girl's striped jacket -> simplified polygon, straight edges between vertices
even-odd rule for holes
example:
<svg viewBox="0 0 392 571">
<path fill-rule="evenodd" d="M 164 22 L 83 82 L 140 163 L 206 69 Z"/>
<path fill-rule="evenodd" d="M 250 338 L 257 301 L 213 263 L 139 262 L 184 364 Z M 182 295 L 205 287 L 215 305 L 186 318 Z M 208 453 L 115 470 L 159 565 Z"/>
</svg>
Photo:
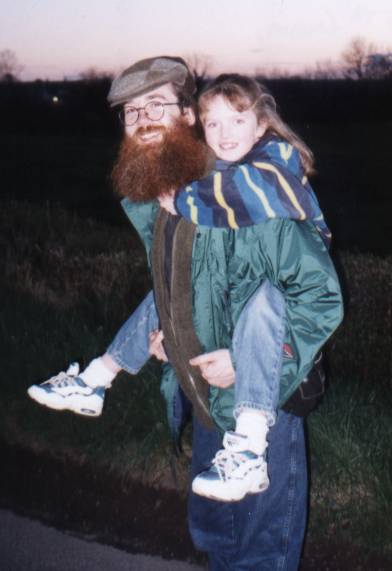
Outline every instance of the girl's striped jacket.
<svg viewBox="0 0 392 571">
<path fill-rule="evenodd" d="M 315 195 L 304 173 L 298 150 L 289 143 L 274 136 L 269 135 L 262 138 L 243 159 L 234 163 L 217 160 L 214 169 L 204 178 L 180 188 L 176 196 L 175 203 L 178 213 L 192 223 L 205 226 L 236 229 L 240 227 L 258 224 L 272 218 L 287 218 L 301 221 L 307 219 L 313 221 L 328 248 L 331 240 L 331 234 L 326 224 Z"/>
</svg>

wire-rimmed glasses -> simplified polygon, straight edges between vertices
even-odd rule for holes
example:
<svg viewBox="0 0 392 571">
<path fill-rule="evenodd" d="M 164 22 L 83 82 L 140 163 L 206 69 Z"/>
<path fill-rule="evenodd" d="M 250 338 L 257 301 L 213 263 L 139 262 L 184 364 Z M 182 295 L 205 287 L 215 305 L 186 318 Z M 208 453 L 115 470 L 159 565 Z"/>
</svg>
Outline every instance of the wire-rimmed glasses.
<svg viewBox="0 0 392 571">
<path fill-rule="evenodd" d="M 178 105 L 178 102 L 162 103 L 164 102 L 156 101 L 152 100 L 142 107 L 136 108 L 138 107 L 127 106 L 123 107 L 119 112 L 119 117 L 123 125 L 132 126 L 138 121 L 141 110 L 145 113 L 146 117 L 152 121 L 158 121 L 162 118 L 164 114 L 165 106 Z"/>
</svg>

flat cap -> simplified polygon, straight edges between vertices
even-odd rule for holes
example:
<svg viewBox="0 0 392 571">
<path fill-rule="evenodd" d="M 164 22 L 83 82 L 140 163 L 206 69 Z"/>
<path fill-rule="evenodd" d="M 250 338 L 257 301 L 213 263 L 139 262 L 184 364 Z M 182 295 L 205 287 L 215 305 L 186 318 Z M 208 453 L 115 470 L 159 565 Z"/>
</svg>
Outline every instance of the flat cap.
<svg viewBox="0 0 392 571">
<path fill-rule="evenodd" d="M 149 91 L 166 83 L 171 83 L 180 89 L 185 96 L 191 97 L 194 93 L 196 89 L 194 78 L 188 67 L 183 59 L 178 57 L 164 56 L 160 56 L 141 60 L 129 67 L 113 80 L 107 99 L 111 107 L 125 103 L 134 97 Z"/>
</svg>

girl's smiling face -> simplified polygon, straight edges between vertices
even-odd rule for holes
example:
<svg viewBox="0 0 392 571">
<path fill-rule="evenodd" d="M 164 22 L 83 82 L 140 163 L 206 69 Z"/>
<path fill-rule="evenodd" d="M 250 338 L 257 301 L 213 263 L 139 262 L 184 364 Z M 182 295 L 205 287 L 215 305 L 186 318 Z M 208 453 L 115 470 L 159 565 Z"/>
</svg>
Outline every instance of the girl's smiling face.
<svg viewBox="0 0 392 571">
<path fill-rule="evenodd" d="M 212 148 L 218 158 L 231 162 L 237 161 L 247 154 L 266 131 L 266 125 L 259 122 L 254 110 L 250 108 L 240 111 L 236 110 L 224 96 L 220 95 L 215 95 L 207 102 L 206 109 L 202 116 L 202 122 L 204 129 L 207 144 Z"/>
</svg>

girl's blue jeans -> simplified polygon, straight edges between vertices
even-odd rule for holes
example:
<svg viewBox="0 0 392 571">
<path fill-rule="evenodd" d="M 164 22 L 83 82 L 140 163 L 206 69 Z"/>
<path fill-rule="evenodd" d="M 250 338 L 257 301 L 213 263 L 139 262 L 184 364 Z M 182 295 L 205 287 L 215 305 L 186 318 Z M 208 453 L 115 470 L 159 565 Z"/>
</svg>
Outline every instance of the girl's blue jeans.
<svg viewBox="0 0 392 571">
<path fill-rule="evenodd" d="M 285 305 L 283 295 L 267 279 L 247 303 L 236 325 L 233 337 L 232 354 L 236 371 L 234 416 L 237 417 L 244 407 L 262 410 L 267 416 L 270 425 L 274 424 L 279 396 L 279 386 L 282 361 L 282 347 L 285 328 Z M 117 333 L 107 352 L 121 368 L 135 375 L 149 358 L 149 332 L 160 327 L 152 292 L 151 291 Z"/>
</svg>

